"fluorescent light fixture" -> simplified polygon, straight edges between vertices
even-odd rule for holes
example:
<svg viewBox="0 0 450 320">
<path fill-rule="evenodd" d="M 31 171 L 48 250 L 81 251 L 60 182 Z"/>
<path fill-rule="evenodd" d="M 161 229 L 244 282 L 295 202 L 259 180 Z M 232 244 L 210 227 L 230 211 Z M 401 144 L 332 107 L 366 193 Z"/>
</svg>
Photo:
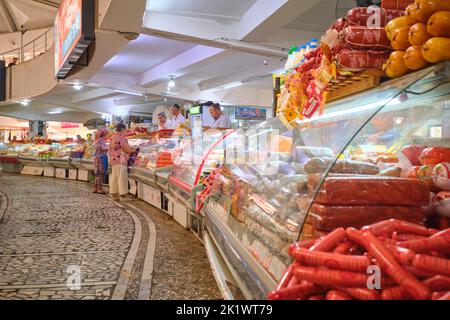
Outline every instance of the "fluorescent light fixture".
<svg viewBox="0 0 450 320">
<path fill-rule="evenodd" d="M 24 106 L 28 106 L 31 101 L 27 99 L 25 99 L 21 101 L 20 104 Z"/>
<path fill-rule="evenodd" d="M 79 84 L 74 84 L 73 87 L 75 90 L 81 90 L 83 87 L 83 85 Z"/>
<path fill-rule="evenodd" d="M 57 114 L 61 114 L 64 112 L 60 111 L 51 111 L 47 113 L 51 115 Z"/>
<path fill-rule="evenodd" d="M 131 95 L 140 96 L 144 96 L 144 94 L 139 92 L 130 91 L 126 90 L 122 90 L 116 89 L 114 91 L 118 93 L 122 93 Z"/>
<path fill-rule="evenodd" d="M 234 82 L 236 83 L 231 83 L 227 85 L 226 85 L 222 88 L 226 89 L 224 90 L 229 89 L 235 87 L 240 86 L 244 83 L 242 82 Z"/>
</svg>

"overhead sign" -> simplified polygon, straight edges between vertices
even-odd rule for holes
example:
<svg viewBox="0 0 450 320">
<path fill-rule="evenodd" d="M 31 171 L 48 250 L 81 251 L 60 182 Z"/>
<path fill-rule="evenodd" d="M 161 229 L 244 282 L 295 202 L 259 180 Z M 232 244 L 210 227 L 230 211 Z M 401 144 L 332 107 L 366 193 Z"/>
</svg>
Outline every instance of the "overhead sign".
<svg viewBox="0 0 450 320">
<path fill-rule="evenodd" d="M 94 38 L 95 18 L 95 1 L 89 0 L 62 0 L 59 8 L 55 22 L 55 71 L 57 78 L 65 78 L 69 72 L 85 52 Z"/>
<path fill-rule="evenodd" d="M 267 115 L 266 114 L 267 110 L 263 108 L 245 107 L 235 107 L 235 119 L 238 120 L 258 120 L 262 121 L 266 120 Z"/>
<path fill-rule="evenodd" d="M 197 115 L 202 113 L 202 109 L 201 106 L 194 106 L 189 109 L 189 114 L 192 115 Z"/>
<path fill-rule="evenodd" d="M 73 128 L 78 128 L 80 127 L 80 123 L 65 122 L 61 122 L 61 127 L 62 129 Z"/>
</svg>

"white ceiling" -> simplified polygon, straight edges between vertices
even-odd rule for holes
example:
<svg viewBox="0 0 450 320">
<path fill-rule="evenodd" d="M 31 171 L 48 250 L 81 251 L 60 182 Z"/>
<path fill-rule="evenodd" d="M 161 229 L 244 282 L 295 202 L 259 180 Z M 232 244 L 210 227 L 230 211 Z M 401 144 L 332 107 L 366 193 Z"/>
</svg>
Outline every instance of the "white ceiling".
<svg viewBox="0 0 450 320">
<path fill-rule="evenodd" d="M 175 41 L 141 34 L 138 39 L 132 41 L 120 52 L 113 57 L 101 70 L 102 73 L 116 73 L 136 75 L 144 72 L 190 49 L 195 46 L 194 44 L 180 41 Z"/>
<path fill-rule="evenodd" d="M 172 0 L 149 0 L 147 3 L 147 11 L 168 13 L 176 15 L 181 15 L 195 17 L 202 17 L 209 16 L 216 19 L 240 19 L 244 14 L 257 0 L 233 0 L 229 1 L 219 0 L 211 0 L 207 1 L 203 0 L 192 0 L 188 1 Z"/>
</svg>

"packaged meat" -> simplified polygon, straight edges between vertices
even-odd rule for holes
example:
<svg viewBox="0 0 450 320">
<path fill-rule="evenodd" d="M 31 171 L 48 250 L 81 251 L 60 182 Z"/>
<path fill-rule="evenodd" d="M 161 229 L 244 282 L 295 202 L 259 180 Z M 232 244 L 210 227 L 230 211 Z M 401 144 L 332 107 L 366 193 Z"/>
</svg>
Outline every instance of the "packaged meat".
<svg viewBox="0 0 450 320">
<path fill-rule="evenodd" d="M 395 167 L 390 167 L 385 169 L 379 172 L 381 173 L 377 174 L 380 176 L 397 177 L 400 177 L 402 172 L 402 170 L 400 167 L 394 166 Z"/>
<path fill-rule="evenodd" d="M 450 191 L 450 162 L 446 162 L 436 165 L 433 169 L 432 176 L 434 184 L 439 188 L 442 190 Z"/>
<path fill-rule="evenodd" d="M 325 231 L 330 231 L 336 228 L 341 227 L 345 228 L 350 227 L 360 228 L 366 225 L 388 219 L 404 219 L 404 220 L 416 223 L 422 223 L 425 218 L 425 213 L 423 208 L 419 207 L 397 206 L 330 206 L 314 204 L 311 209 L 310 217 L 313 218 L 311 222 L 315 228 Z"/>
<path fill-rule="evenodd" d="M 429 199 L 430 191 L 428 186 L 423 182 L 419 180 L 389 177 L 371 176 L 357 176 L 355 177 L 330 177 L 325 180 L 316 198 L 316 203 L 327 205 L 382 205 L 405 206 L 425 206 L 429 204 Z"/>
<path fill-rule="evenodd" d="M 436 192 L 440 191 L 440 189 L 435 185 L 433 177 L 433 171 L 435 167 L 435 165 L 422 165 L 417 171 L 417 176 L 419 179 L 423 181 L 430 187 L 431 191 Z"/>
<path fill-rule="evenodd" d="M 355 26 L 349 26 L 344 29 L 342 36 L 344 42 L 348 45 L 355 49 L 378 50 L 392 50 L 391 44 L 387 36 L 386 32 L 384 28 L 371 28 Z"/>
<path fill-rule="evenodd" d="M 389 57 L 390 53 L 389 51 L 379 51 L 371 50 L 373 51 L 352 50 L 346 49 L 348 50 L 341 50 L 335 57 L 338 67 L 344 70 L 353 71 L 358 71 L 367 69 L 372 68 L 381 69 L 383 65 Z"/>
<path fill-rule="evenodd" d="M 446 162 L 450 162 L 450 148 L 440 147 L 430 147 L 423 150 L 419 158 L 420 163 L 423 165 L 436 165 L 440 163 Z"/>
<path fill-rule="evenodd" d="M 338 32 L 340 32 L 345 29 L 348 25 L 348 23 L 345 18 L 340 18 L 336 20 L 336 22 L 331 25 L 329 29 L 334 29 Z"/>
<path fill-rule="evenodd" d="M 398 10 L 402 10 L 404 11 L 409 5 L 414 3 L 414 0 L 382 0 L 381 7 L 385 9 Z"/>
<path fill-rule="evenodd" d="M 348 11 L 345 18 L 351 24 L 360 26 L 371 27 L 383 27 L 390 21 L 396 18 L 404 15 L 404 10 L 395 10 L 380 8 L 382 9 L 377 9 L 365 7 L 357 7 Z"/>
<path fill-rule="evenodd" d="M 421 164 L 419 158 L 423 150 L 427 147 L 423 145 L 408 145 L 404 147 L 403 147 L 397 155 L 399 159 L 399 164 L 402 168 L 406 168 L 412 166 L 418 166 Z"/>
<path fill-rule="evenodd" d="M 379 173 L 379 168 L 375 165 L 369 163 L 357 161 L 338 159 L 334 165 L 333 164 L 334 159 L 330 158 L 312 158 L 305 164 L 304 169 L 306 173 L 311 174 L 318 173 L 322 173 L 326 171 L 332 164 L 333 166 L 330 171 L 331 173 L 346 174 L 375 175 Z"/>
</svg>

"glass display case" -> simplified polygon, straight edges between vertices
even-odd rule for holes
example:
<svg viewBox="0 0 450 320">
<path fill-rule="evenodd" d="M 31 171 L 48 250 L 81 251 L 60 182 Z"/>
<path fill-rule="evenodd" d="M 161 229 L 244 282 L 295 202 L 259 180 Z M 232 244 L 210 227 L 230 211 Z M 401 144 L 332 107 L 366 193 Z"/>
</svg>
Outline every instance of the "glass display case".
<svg viewBox="0 0 450 320">
<path fill-rule="evenodd" d="M 208 130 L 201 135 L 197 135 L 192 138 L 183 140 L 182 149 L 177 157 L 175 158 L 172 170 L 169 175 L 169 191 L 180 200 L 185 203 L 190 207 L 195 196 L 194 189 L 211 170 L 224 162 L 225 152 L 223 143 L 224 139 L 233 133 L 233 130 L 224 131 L 216 130 Z"/>
<path fill-rule="evenodd" d="M 58 145 L 46 144 L 30 144 L 25 148 L 20 151 L 18 158 L 19 162 L 25 166 L 40 167 L 46 167 L 51 166 L 47 160 L 53 155 L 54 147 Z"/>
<path fill-rule="evenodd" d="M 50 165 L 56 168 L 74 168 L 79 162 L 78 160 L 82 158 L 84 148 L 83 144 L 75 143 L 66 143 L 64 144 L 56 143 L 52 145 L 53 151 L 48 161 Z M 75 161 L 72 164 L 72 156 L 74 156 Z"/>
<path fill-rule="evenodd" d="M 133 166 L 132 172 L 132 176 L 138 180 L 151 185 L 164 189 L 167 187 L 168 177 L 173 165 L 173 160 L 176 156 L 180 145 L 180 140 L 176 138 L 163 137 L 165 138 L 156 138 L 139 143 L 136 144 L 140 149 Z"/>
<path fill-rule="evenodd" d="M 89 171 L 93 171 L 94 169 L 94 155 L 96 147 L 95 144 L 89 143 L 85 145 L 85 147 L 84 154 L 82 159 L 81 160 L 80 164 L 82 168 Z"/>
<path fill-rule="evenodd" d="M 450 160 L 450 149 L 436 147 L 450 147 L 450 64 L 440 64 L 385 83 L 374 89 L 327 104 L 323 115 L 304 121 L 298 121 L 295 127 L 285 125 L 277 118 L 266 121 L 250 132 L 236 131 L 224 138 L 219 150 L 225 149 L 225 159 L 204 207 L 207 234 L 218 249 L 241 292 L 247 299 L 265 299 L 269 291 L 273 290 L 292 260 L 288 253 L 289 246 L 297 240 L 317 239 L 337 228 L 359 227 L 382 220 L 393 218 L 419 223 L 429 223 L 426 218 L 446 209 L 441 205 L 440 209 L 429 208 L 431 193 L 450 189 L 446 179 L 439 188 L 434 182 L 437 174 L 433 170 L 436 161 L 445 167 Z M 439 159 L 429 162 L 418 160 L 418 150 L 433 155 Z M 427 147 L 432 151 L 423 151 Z"/>
</svg>

